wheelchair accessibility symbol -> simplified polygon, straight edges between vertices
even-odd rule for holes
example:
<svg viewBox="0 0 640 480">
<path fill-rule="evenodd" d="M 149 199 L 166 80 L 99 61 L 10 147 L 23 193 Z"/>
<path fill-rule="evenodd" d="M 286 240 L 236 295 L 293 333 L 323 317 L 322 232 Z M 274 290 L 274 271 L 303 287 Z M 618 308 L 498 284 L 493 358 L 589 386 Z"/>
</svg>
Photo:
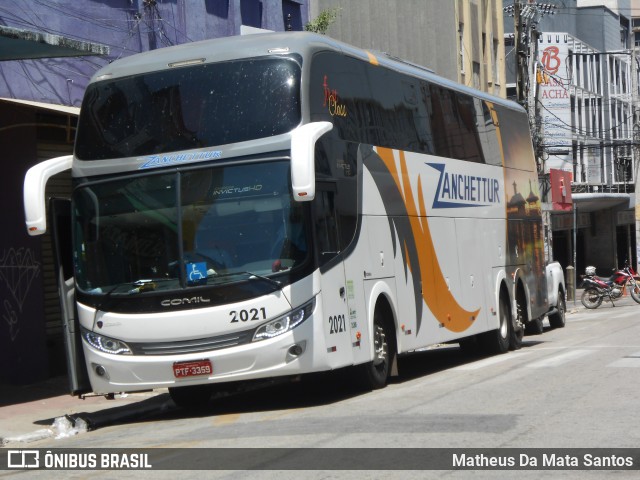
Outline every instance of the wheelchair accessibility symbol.
<svg viewBox="0 0 640 480">
<path fill-rule="evenodd" d="M 196 263 L 188 263 L 187 268 L 188 284 L 193 285 L 206 284 L 207 278 L 207 267 L 206 262 L 198 262 Z"/>
</svg>

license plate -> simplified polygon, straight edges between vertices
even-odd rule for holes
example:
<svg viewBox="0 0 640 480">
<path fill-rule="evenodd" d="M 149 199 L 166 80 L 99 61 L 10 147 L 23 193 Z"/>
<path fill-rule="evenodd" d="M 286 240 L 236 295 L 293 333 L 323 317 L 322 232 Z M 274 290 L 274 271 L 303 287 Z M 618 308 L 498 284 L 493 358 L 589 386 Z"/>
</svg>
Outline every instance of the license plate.
<svg viewBox="0 0 640 480">
<path fill-rule="evenodd" d="M 174 363 L 173 366 L 174 376 L 177 378 L 190 377 L 194 376 L 211 375 L 213 372 L 212 363 L 208 360 L 201 360 L 197 361 Z"/>
</svg>

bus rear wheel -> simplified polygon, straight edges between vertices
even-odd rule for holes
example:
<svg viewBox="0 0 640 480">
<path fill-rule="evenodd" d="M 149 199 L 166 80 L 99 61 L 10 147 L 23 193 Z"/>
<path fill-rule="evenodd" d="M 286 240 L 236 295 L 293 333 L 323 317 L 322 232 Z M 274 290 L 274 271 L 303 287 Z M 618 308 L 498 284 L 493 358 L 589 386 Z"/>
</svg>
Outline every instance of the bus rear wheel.
<svg viewBox="0 0 640 480">
<path fill-rule="evenodd" d="M 519 289 L 516 295 L 516 315 L 512 323 L 510 334 L 509 350 L 517 350 L 521 348 L 524 335 L 525 326 L 529 323 L 528 314 L 526 304 L 526 298 L 524 294 L 524 290 Z"/>
<path fill-rule="evenodd" d="M 510 342 L 512 335 L 513 326 L 508 303 L 502 295 L 499 303 L 499 325 L 498 329 L 486 332 L 481 334 L 477 337 L 479 345 L 485 353 L 494 354 L 504 353 L 509 350 Z"/>
</svg>

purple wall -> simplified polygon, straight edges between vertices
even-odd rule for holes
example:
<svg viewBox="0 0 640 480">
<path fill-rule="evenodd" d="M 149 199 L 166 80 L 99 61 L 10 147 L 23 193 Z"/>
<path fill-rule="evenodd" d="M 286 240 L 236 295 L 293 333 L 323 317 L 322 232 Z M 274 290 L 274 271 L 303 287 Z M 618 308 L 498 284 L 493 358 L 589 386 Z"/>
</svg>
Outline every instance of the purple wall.
<svg viewBox="0 0 640 480">
<path fill-rule="evenodd" d="M 12 0 L 0 0 L 0 24 L 12 27 L 50 33 L 109 46 L 111 54 L 106 58 L 91 56 L 86 57 L 0 62 L 0 97 L 14 98 L 66 105 L 79 106 L 88 81 L 95 71 L 113 60 L 136 53 L 172 45 L 239 34 L 241 24 L 278 31 L 285 31 L 290 24 L 292 30 L 300 30 L 308 20 L 308 0 L 82 0 L 53 0 L 46 2 L 16 2 Z M 291 14 L 291 21 L 285 22 L 287 14 Z"/>
<path fill-rule="evenodd" d="M 0 189 L 0 205 L 4 206 L 2 216 L 3 233 L 0 237 L 0 364 L 0 383 L 23 384 L 46 378 L 49 370 L 45 340 L 44 315 L 44 296 L 41 251 L 41 239 L 27 236 L 24 224 L 22 188 L 24 176 L 28 168 L 36 163 L 36 132 L 32 126 L 36 121 L 35 110 L 22 107 L 0 108 L 0 142 L 3 154 L 3 171 Z M 21 143 L 15 142 L 19 136 Z"/>
</svg>

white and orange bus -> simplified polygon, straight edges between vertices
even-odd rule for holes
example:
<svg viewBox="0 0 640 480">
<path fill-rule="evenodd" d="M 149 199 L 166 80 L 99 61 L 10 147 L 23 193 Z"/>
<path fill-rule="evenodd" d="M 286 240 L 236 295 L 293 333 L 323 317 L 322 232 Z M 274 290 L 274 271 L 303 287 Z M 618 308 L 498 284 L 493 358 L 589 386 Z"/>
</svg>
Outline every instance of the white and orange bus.
<svg viewBox="0 0 640 480">
<path fill-rule="evenodd" d="M 70 168 L 74 182 L 71 199 L 51 202 L 72 394 L 123 392 L 167 387 L 178 405 L 198 405 L 222 384 L 351 367 L 370 388 L 382 388 L 396 369 L 398 356 L 436 343 L 457 342 L 499 352 L 520 348 L 525 325 L 538 326 L 547 314 L 553 326 L 564 326 L 564 283 L 549 292 L 545 276 L 540 195 L 526 112 L 515 104 L 442 79 L 427 70 L 390 57 L 361 50 L 319 35 L 287 32 L 218 39 L 156 50 L 116 61 L 94 74 L 82 103 L 73 155 L 45 161 L 28 171 L 24 189 L 27 230 L 34 236 L 47 230 L 44 187 L 51 176 Z"/>
</svg>

